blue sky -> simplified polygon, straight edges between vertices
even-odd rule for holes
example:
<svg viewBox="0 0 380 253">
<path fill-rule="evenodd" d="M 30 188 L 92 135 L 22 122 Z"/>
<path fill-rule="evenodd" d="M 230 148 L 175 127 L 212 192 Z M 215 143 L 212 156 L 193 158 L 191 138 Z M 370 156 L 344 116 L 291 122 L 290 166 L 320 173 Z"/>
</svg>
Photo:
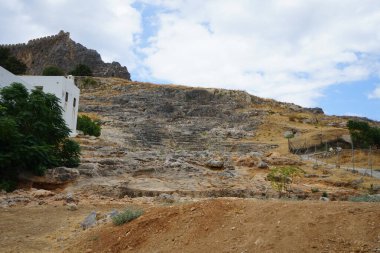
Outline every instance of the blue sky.
<svg viewBox="0 0 380 253">
<path fill-rule="evenodd" d="M 43 0 L 0 0 L 0 23 L 0 43 L 12 43 L 25 42 L 29 39 L 54 34 L 61 30 L 70 31 L 72 39 L 99 52 L 105 61 L 115 60 L 128 67 L 134 80 L 166 84 L 171 83 L 198 86 L 245 90 L 254 95 L 298 104 L 308 107 L 322 107 L 327 114 L 363 116 L 380 121 L 380 1 L 376 0 L 221 0 L 215 1 L 187 0 L 111 0 L 107 1 Z"/>
</svg>

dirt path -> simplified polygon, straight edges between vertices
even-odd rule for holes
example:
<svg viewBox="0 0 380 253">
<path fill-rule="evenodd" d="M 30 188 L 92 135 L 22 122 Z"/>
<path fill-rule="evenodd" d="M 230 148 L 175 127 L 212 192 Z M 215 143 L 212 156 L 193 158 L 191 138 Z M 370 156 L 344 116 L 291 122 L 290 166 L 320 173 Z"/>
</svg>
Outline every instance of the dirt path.
<svg viewBox="0 0 380 253">
<path fill-rule="evenodd" d="M 24 207 L 0 208 L 0 252 L 60 252 L 65 248 L 69 246 L 81 233 L 86 233 L 80 227 L 80 223 L 92 210 L 108 212 L 113 208 L 121 208 L 126 205 L 80 205 L 79 209 L 75 211 L 69 211 L 65 206 L 59 205 L 46 205 L 30 207 L 22 206 Z"/>
<path fill-rule="evenodd" d="M 78 243 L 67 249 L 66 252 L 380 252 L 380 205 L 373 203 L 286 201 L 271 201 L 218 199 L 183 205 L 155 208 L 151 209 L 138 219 L 120 227 L 116 227 L 110 224 L 85 234 L 80 238 Z"/>
</svg>

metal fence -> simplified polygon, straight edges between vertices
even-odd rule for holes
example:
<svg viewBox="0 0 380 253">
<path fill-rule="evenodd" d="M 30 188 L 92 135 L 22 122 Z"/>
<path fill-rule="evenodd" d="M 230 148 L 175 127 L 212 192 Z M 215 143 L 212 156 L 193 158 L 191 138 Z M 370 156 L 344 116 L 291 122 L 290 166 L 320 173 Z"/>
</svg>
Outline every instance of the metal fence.
<svg viewBox="0 0 380 253">
<path fill-rule="evenodd" d="M 353 148 L 350 144 L 339 139 L 334 140 L 336 141 L 328 142 L 311 143 L 306 140 L 301 140 L 289 141 L 289 151 L 295 154 L 301 155 L 305 159 L 311 160 L 316 163 L 323 164 L 329 167 L 342 168 L 360 171 L 368 175 L 376 174 L 376 177 L 380 176 L 380 149 L 375 149 L 371 148 L 365 149 L 359 149 Z"/>
<path fill-rule="evenodd" d="M 320 164 L 326 166 L 330 168 L 340 168 L 349 170 L 358 171 L 364 174 L 371 176 L 380 177 L 380 150 L 366 149 L 333 149 L 331 148 L 327 151 L 311 153 L 303 155 L 303 158 L 312 161 L 316 164 Z"/>
</svg>

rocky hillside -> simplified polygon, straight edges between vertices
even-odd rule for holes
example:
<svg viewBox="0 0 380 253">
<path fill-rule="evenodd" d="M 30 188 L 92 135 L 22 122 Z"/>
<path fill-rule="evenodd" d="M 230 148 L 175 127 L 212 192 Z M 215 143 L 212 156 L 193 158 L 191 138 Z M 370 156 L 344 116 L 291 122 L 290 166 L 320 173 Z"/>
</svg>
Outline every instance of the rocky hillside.
<svg viewBox="0 0 380 253">
<path fill-rule="evenodd" d="M 56 35 L 31 40 L 27 43 L 23 43 L 11 45 L 0 45 L 10 49 L 12 55 L 23 62 L 27 65 L 27 74 L 34 75 L 41 75 L 44 68 L 48 66 L 56 66 L 67 72 L 73 70 L 77 64 L 84 64 L 90 67 L 93 72 L 94 76 L 105 77 L 118 77 L 130 80 L 130 74 L 125 66 L 121 66 L 118 62 L 106 63 L 103 62 L 98 52 L 92 49 L 88 49 L 82 45 L 72 40 L 69 33 L 61 31 Z"/>
<path fill-rule="evenodd" d="M 74 187 L 87 191 L 115 197 L 156 196 L 165 193 L 171 199 L 174 193 L 180 196 L 196 196 L 200 197 L 215 196 L 277 196 L 266 179 L 268 166 L 289 165 L 299 165 L 314 174 L 294 186 L 294 194 L 300 198 L 313 198 L 310 188 L 319 187 L 322 182 L 335 198 L 347 198 L 347 195 L 354 194 L 358 185 L 342 184 L 348 186 L 342 188 L 333 172 L 312 171 L 312 165 L 295 155 L 289 153 L 285 133 L 290 131 L 303 142 L 306 138 L 310 144 L 335 140 L 348 132 L 345 126 L 346 119 L 326 116 L 319 108 L 309 109 L 290 104 L 258 98 L 242 91 L 197 88 L 169 85 L 158 85 L 128 81 L 114 78 L 96 78 L 90 86 L 82 80 L 76 80 L 82 88 L 80 107 L 80 112 L 102 120 L 103 128 L 101 138 L 77 137 L 83 148 L 82 163 L 78 169 L 82 178 Z M 348 175 L 350 181 L 355 180 Z"/>
</svg>

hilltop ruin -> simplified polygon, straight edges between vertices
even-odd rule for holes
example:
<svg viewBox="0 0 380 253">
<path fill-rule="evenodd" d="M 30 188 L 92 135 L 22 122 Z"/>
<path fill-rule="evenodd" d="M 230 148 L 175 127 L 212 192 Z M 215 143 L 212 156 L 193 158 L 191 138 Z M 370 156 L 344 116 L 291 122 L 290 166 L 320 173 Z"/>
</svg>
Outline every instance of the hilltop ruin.
<svg viewBox="0 0 380 253">
<path fill-rule="evenodd" d="M 27 70 L 26 74 L 31 75 L 41 75 L 44 68 L 48 66 L 56 66 L 62 69 L 63 71 L 68 72 L 75 68 L 76 65 L 80 64 L 84 64 L 90 67 L 94 76 L 103 77 L 118 77 L 130 80 L 130 74 L 126 66 L 122 66 L 117 62 L 107 63 L 103 62 L 100 55 L 96 50 L 88 49 L 82 45 L 72 40 L 69 32 L 60 31 L 57 35 L 49 36 L 30 40 L 26 43 L 0 45 L 3 47 L 9 48 L 12 55 L 23 62 L 27 65 Z"/>
</svg>

